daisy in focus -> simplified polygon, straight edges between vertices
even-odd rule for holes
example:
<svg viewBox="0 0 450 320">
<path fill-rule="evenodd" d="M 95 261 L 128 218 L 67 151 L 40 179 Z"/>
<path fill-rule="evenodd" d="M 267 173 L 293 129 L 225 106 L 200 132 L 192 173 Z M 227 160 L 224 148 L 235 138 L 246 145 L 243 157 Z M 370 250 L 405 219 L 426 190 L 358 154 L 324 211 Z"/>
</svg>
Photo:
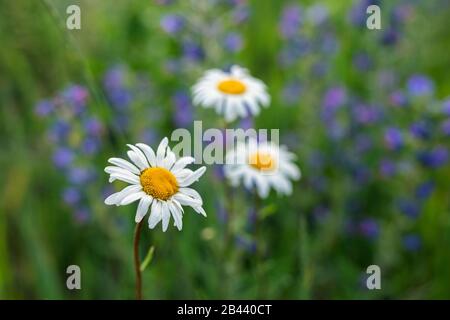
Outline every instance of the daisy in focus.
<svg viewBox="0 0 450 320">
<path fill-rule="evenodd" d="M 227 122 L 233 121 L 239 117 L 244 118 L 250 115 L 258 115 L 260 111 L 260 106 L 267 107 L 270 102 L 270 97 L 267 92 L 265 84 L 260 80 L 252 77 L 247 70 L 235 65 L 227 72 L 217 69 L 206 71 L 202 78 L 192 87 L 193 99 L 193 104 L 202 106 L 206 108 L 215 108 L 217 113 L 223 115 Z"/>
<path fill-rule="evenodd" d="M 241 183 L 249 190 L 255 188 L 258 194 L 262 198 L 266 198 L 269 194 L 271 188 L 275 189 L 279 194 L 288 195 L 292 194 L 292 185 L 291 180 L 298 180 L 301 176 L 300 170 L 293 162 L 295 159 L 295 155 L 287 151 L 286 147 L 277 145 L 271 142 L 257 142 L 256 139 L 250 139 L 246 142 L 238 142 L 234 148 L 227 152 L 226 161 L 224 168 L 225 175 L 233 186 L 237 186 Z"/>
<path fill-rule="evenodd" d="M 152 148 L 145 144 L 127 145 L 130 149 L 127 154 L 131 162 L 120 158 L 111 158 L 107 161 L 113 165 L 105 167 L 105 172 L 110 175 L 109 182 L 119 180 L 131 184 L 122 190 L 111 195 L 104 200 L 106 205 L 127 205 L 139 200 L 135 220 L 139 224 L 150 209 L 149 221 L 149 228 L 153 229 L 161 220 L 163 232 L 167 231 L 171 215 L 174 220 L 174 224 L 180 231 L 182 227 L 182 218 L 184 211 L 182 206 L 190 206 L 198 213 L 207 216 L 202 206 L 203 202 L 200 194 L 189 186 L 200 178 L 207 168 L 203 167 L 193 171 L 185 167 L 195 161 L 193 157 L 182 157 L 178 161 L 168 145 L 168 139 L 164 138 L 159 145 L 155 154 Z"/>
</svg>

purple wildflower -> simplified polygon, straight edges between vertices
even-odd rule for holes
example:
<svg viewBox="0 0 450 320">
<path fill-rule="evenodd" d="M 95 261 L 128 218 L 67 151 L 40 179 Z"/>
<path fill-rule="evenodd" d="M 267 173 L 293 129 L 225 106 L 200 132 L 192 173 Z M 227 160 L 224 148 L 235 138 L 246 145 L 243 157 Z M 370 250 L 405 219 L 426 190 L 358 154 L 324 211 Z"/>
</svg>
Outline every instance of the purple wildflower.
<svg viewBox="0 0 450 320">
<path fill-rule="evenodd" d="M 434 85 L 433 81 L 429 78 L 423 75 L 413 75 L 408 79 L 407 86 L 408 91 L 411 96 L 418 97 L 432 95 L 434 92 Z"/>
<path fill-rule="evenodd" d="M 403 237 L 402 242 L 403 245 L 406 250 L 413 252 L 417 251 L 421 248 L 422 244 L 421 238 L 418 235 L 414 234 L 408 234 Z"/>
<path fill-rule="evenodd" d="M 393 127 L 391 127 L 385 130 L 384 139 L 386 145 L 388 149 L 392 150 L 396 150 L 400 149 L 403 145 L 404 143 L 403 136 L 402 132 L 398 129 Z"/>
<path fill-rule="evenodd" d="M 237 33 L 233 32 L 232 33 L 228 33 L 225 37 L 223 43 L 226 50 L 233 53 L 238 52 L 242 49 L 243 45 L 243 40 L 241 35 Z"/>
<path fill-rule="evenodd" d="M 160 25 L 162 29 L 166 32 L 170 34 L 175 34 L 179 32 L 183 29 L 185 25 L 185 21 L 183 17 L 175 14 L 167 14 L 161 18 Z"/>
<path fill-rule="evenodd" d="M 55 165 L 59 168 L 65 168 L 69 166 L 72 162 L 74 157 L 72 150 L 68 148 L 64 147 L 61 147 L 55 151 L 53 155 L 53 161 Z"/>
<path fill-rule="evenodd" d="M 299 30 L 302 20 L 300 7 L 296 5 L 287 5 L 283 10 L 280 25 L 280 32 L 284 38 L 290 38 L 297 34 Z"/>
</svg>

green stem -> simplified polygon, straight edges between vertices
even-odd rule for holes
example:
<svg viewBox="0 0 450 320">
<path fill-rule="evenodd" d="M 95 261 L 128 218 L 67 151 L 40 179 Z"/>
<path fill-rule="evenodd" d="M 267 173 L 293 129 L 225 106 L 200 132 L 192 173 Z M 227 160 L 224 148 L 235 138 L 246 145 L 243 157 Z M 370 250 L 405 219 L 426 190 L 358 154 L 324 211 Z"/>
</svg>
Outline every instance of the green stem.
<svg viewBox="0 0 450 320">
<path fill-rule="evenodd" d="M 254 236 L 256 244 L 255 260 L 257 277 L 257 295 L 259 299 L 264 298 L 266 290 L 265 289 L 264 268 L 263 263 L 264 265 L 264 246 L 263 239 L 261 236 L 261 222 L 260 224 L 261 200 L 255 190 L 253 198 L 254 207 L 255 213 Z"/>
<path fill-rule="evenodd" d="M 134 233 L 134 262 L 136 277 L 136 299 L 138 300 L 142 300 L 142 281 L 140 264 L 139 251 L 139 243 L 141 231 L 143 223 L 144 220 L 143 220 L 137 224 L 136 225 Z"/>
</svg>

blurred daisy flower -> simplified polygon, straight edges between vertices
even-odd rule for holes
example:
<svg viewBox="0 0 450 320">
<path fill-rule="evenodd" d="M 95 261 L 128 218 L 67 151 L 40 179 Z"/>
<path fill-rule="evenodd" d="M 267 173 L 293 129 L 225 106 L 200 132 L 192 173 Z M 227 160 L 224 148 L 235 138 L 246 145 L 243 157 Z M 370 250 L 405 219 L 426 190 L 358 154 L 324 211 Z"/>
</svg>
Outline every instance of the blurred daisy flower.
<svg viewBox="0 0 450 320">
<path fill-rule="evenodd" d="M 171 215 L 174 220 L 174 224 L 180 231 L 182 227 L 182 216 L 184 211 L 182 206 L 190 206 L 198 213 L 207 216 L 202 206 L 203 202 L 200 194 L 189 186 L 200 178 L 206 170 L 204 166 L 194 171 L 185 167 L 195 161 L 193 157 L 183 157 L 177 160 L 174 154 L 168 146 L 168 139 L 164 138 L 158 146 L 156 153 L 148 145 L 141 143 L 134 145 L 127 144 L 130 149 L 127 154 L 131 162 L 120 158 L 111 158 L 107 161 L 113 165 L 105 167 L 105 172 L 110 174 L 109 183 L 118 180 L 131 184 L 122 190 L 111 195 L 104 200 L 106 205 L 127 205 L 139 200 L 135 219 L 136 223 L 141 222 L 150 207 L 149 228 L 153 229 L 161 220 L 163 232 L 167 230 Z"/>
<path fill-rule="evenodd" d="M 293 162 L 295 159 L 295 155 L 289 152 L 285 146 L 279 146 L 272 142 L 258 142 L 254 139 L 250 139 L 246 142 L 238 142 L 233 149 L 227 152 L 224 170 L 225 175 L 233 186 L 237 186 L 242 182 L 245 187 L 250 190 L 256 188 L 258 195 L 262 198 L 268 197 L 271 186 L 280 194 L 289 195 L 292 193 L 292 185 L 290 180 L 298 180 L 301 176 L 300 170 Z"/>
<path fill-rule="evenodd" d="M 206 108 L 214 108 L 218 114 L 224 115 L 226 121 L 230 122 L 239 117 L 244 118 L 250 115 L 258 115 L 260 111 L 260 106 L 268 107 L 271 98 L 267 92 L 265 84 L 261 80 L 251 77 L 248 70 L 235 65 L 227 72 L 217 69 L 208 70 L 192 89 L 193 97 L 193 103 L 196 105 L 201 105 Z"/>
</svg>

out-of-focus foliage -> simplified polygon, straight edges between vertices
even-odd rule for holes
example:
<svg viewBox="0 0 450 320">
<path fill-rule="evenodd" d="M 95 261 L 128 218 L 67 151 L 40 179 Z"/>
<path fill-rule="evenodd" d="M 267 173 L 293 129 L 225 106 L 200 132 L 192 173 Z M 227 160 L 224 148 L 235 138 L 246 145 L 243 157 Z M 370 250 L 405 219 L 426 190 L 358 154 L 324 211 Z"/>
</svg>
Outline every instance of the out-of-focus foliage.
<svg viewBox="0 0 450 320">
<path fill-rule="evenodd" d="M 192 210 L 185 211 L 183 232 L 145 229 L 141 243 L 142 257 L 154 245 L 153 260 L 142 275 L 145 298 L 303 298 L 364 298 L 450 298 L 450 154 L 450 73 L 449 2 L 443 0 L 421 1 L 266 1 L 248 0 L 150 1 L 126 0 L 114 1 L 0 0 L 0 299 L 106 299 L 133 298 L 134 284 L 132 245 L 135 206 L 108 207 L 102 202 L 113 190 L 103 169 L 109 156 L 125 156 L 126 143 L 144 142 L 153 146 L 179 126 L 192 129 L 194 120 L 203 120 L 203 129 L 223 126 L 218 114 L 191 106 L 190 88 L 205 70 L 239 64 L 266 83 L 273 103 L 256 118 L 235 122 L 232 127 L 280 128 L 281 141 L 295 153 L 303 176 L 289 197 L 278 197 L 274 194 L 262 201 L 255 201 L 252 194 L 240 188 L 231 190 L 223 179 L 220 166 L 210 166 L 205 177 L 198 184 L 209 217 L 200 219 Z M 367 265 L 378 264 L 382 271 L 382 290 L 369 291 L 365 285 Z M 67 5 L 79 4 L 82 14 L 82 29 L 69 31 L 65 26 Z M 73 264 L 82 267 L 82 290 L 66 290 L 66 267 Z M 381 6 L 382 30 L 367 30 L 365 9 L 372 3 Z"/>
</svg>

